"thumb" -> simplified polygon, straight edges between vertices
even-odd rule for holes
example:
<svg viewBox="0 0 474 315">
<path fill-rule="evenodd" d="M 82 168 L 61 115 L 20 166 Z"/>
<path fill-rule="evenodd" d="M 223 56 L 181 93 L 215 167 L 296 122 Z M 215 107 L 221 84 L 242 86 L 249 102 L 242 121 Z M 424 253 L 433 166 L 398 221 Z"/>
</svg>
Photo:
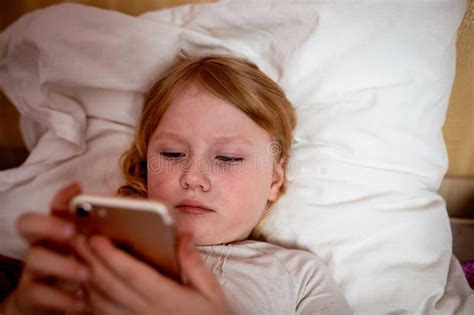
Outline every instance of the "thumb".
<svg viewBox="0 0 474 315">
<path fill-rule="evenodd" d="M 71 182 L 70 184 L 61 188 L 55 195 L 52 200 L 51 205 L 51 212 L 53 215 L 65 218 L 68 218 L 69 213 L 68 211 L 69 207 L 69 203 L 73 197 L 81 193 L 81 185 L 77 182 Z"/>
<path fill-rule="evenodd" d="M 205 264 L 201 257 L 192 240 L 191 235 L 185 234 L 180 238 L 178 251 L 180 267 L 181 271 L 187 280 L 188 285 L 189 285 L 198 291 L 209 300 L 217 302 L 222 300 L 224 296 L 220 285 L 216 278 Z"/>
</svg>

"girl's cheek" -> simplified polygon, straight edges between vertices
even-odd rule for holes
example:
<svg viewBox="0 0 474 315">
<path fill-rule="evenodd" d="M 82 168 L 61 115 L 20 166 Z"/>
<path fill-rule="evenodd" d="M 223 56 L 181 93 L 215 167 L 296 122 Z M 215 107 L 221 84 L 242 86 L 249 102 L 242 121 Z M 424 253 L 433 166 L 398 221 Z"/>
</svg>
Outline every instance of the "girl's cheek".
<svg viewBox="0 0 474 315">
<path fill-rule="evenodd" d="M 152 157 L 147 159 L 147 174 L 148 176 L 152 176 L 161 172 L 163 168 L 163 166 L 160 160 L 156 157 Z"/>
<path fill-rule="evenodd" d="M 168 172 L 151 172 L 149 171 L 147 175 L 147 183 L 148 195 L 150 198 L 163 200 L 163 196 L 164 197 L 168 196 L 170 191 L 176 186 L 179 185 L 179 180 L 173 180 L 174 176 Z"/>
</svg>

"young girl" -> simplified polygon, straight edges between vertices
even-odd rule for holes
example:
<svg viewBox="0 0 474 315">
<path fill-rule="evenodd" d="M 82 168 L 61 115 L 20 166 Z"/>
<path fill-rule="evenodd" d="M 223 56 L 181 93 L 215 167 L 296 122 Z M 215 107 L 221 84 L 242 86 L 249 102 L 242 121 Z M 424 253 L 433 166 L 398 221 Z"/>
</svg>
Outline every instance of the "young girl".
<svg viewBox="0 0 474 315">
<path fill-rule="evenodd" d="M 147 94 L 133 145 L 124 155 L 123 168 L 127 184 L 119 188 L 118 195 L 160 200 L 166 203 L 175 216 L 180 234 L 178 257 L 186 282 L 181 284 L 167 278 L 154 269 L 115 247 L 107 238 L 98 235 L 86 240 L 75 232 L 71 223 L 58 217 L 29 213 L 18 220 L 19 233 L 32 245 L 24 259 L 24 269 L 18 288 L 4 301 L 2 315 L 19 314 L 50 314 L 54 311 L 89 312 L 100 314 L 349 314 L 351 310 L 329 271 L 318 257 L 305 251 L 286 249 L 257 240 L 259 224 L 285 190 L 286 163 L 289 155 L 296 115 L 282 90 L 253 64 L 245 60 L 227 56 L 212 55 L 202 58 L 181 57 Z M 79 185 L 73 184 L 58 192 L 52 203 L 52 213 L 65 211 L 71 198 L 80 192 Z M 73 293 L 69 286 L 59 285 L 57 279 L 82 286 L 83 290 Z M 72 248 L 79 260 L 68 254 L 65 247 Z"/>
</svg>

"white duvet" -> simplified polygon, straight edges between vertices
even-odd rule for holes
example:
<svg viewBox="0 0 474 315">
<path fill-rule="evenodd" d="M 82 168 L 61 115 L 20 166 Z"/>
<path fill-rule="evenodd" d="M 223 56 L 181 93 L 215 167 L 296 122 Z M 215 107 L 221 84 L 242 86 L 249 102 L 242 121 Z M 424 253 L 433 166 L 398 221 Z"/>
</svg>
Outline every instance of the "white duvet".
<svg viewBox="0 0 474 315">
<path fill-rule="evenodd" d="M 296 108 L 298 121 L 290 166 L 289 190 L 267 220 L 264 230 L 269 241 L 287 246 L 305 248 L 319 255 L 330 268 L 356 314 L 474 314 L 474 292 L 470 290 L 457 260 L 452 256 L 451 233 L 444 200 L 436 193 L 447 168 L 447 154 L 441 131 L 444 121 L 454 74 L 456 30 L 462 19 L 466 5 L 464 0 L 424 1 L 226 1 L 214 4 L 192 5 L 148 13 L 137 17 L 75 4 L 58 5 L 26 15 L 0 34 L 0 87 L 22 114 L 22 132 L 32 154 L 21 167 L 0 172 L 0 254 L 21 257 L 26 247 L 14 230 L 14 219 L 27 208 L 46 212 L 51 197 L 58 187 L 73 179 L 81 181 L 88 192 L 113 194 L 121 181 L 118 158 L 131 139 L 138 111 L 145 92 L 181 49 L 193 54 L 226 53 L 247 57 L 281 85 Z"/>
</svg>

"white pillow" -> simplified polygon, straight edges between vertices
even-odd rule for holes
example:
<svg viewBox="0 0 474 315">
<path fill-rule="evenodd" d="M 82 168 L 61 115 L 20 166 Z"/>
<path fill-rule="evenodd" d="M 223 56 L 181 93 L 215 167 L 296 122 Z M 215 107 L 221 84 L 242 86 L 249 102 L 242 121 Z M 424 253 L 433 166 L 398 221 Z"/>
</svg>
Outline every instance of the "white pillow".
<svg viewBox="0 0 474 315">
<path fill-rule="evenodd" d="M 145 92 L 181 48 L 192 54 L 228 53 L 249 58 L 282 86 L 297 110 L 298 120 L 290 168 L 288 193 L 273 210 L 263 229 L 270 241 L 287 246 L 305 248 L 319 255 L 329 266 L 356 314 L 449 314 L 467 311 L 474 298 L 452 257 L 450 228 L 444 201 L 436 192 L 447 169 L 447 154 L 441 131 L 454 75 L 456 33 L 466 6 L 465 0 L 421 1 L 328 1 L 305 2 L 291 1 L 226 2 L 185 6 L 132 17 L 115 12 L 73 4 L 57 5 L 25 16 L 0 34 L 0 74 L 0 86 L 24 116 L 22 128 L 33 151 L 28 161 L 19 168 L 0 172 L 0 238 L 0 253 L 20 258 L 26 247 L 12 228 L 14 219 L 27 208 L 46 212 L 49 200 L 58 187 L 71 179 L 80 179 L 88 190 L 112 195 L 121 181 L 116 161 L 130 139 L 137 111 Z M 446 282 L 455 282 L 456 290 L 450 290 Z"/>
</svg>

